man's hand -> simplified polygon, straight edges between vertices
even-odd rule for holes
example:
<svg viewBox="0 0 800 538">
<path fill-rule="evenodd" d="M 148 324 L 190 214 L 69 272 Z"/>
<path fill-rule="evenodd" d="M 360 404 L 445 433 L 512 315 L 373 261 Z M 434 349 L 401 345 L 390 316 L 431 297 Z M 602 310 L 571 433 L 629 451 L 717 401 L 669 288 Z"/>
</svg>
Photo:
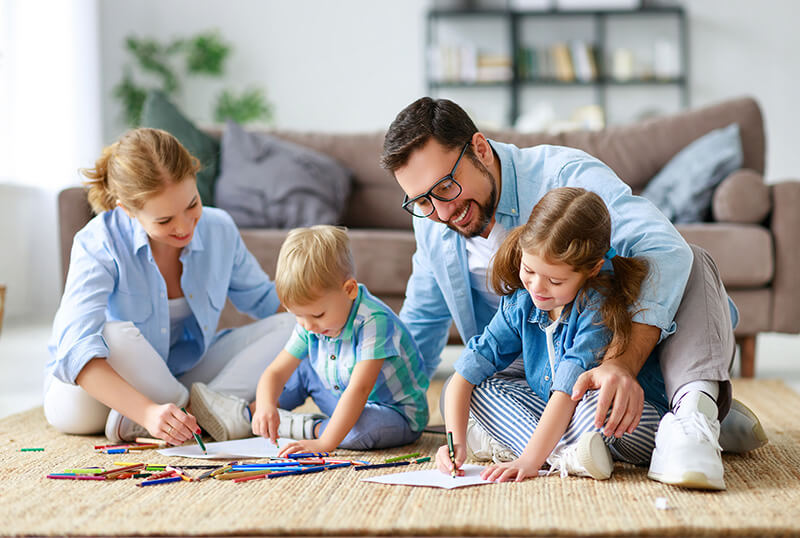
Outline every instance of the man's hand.
<svg viewBox="0 0 800 538">
<path fill-rule="evenodd" d="M 595 427 L 600 428 L 602 426 L 610 407 L 612 412 L 605 422 L 603 433 L 606 437 L 613 435 L 618 438 L 625 433 L 632 433 L 638 425 L 643 411 L 644 393 L 631 371 L 609 359 L 596 367 L 581 374 L 575 383 L 571 398 L 575 401 L 580 400 L 584 395 L 586 391 L 599 389 L 599 395 L 595 420 Z"/>
</svg>

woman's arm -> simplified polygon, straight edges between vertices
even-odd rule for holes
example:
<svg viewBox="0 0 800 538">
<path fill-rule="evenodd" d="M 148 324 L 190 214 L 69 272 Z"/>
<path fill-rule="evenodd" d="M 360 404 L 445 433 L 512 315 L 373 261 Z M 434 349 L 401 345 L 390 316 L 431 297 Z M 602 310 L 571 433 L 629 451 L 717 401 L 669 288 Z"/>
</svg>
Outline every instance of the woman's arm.
<svg viewBox="0 0 800 538">
<path fill-rule="evenodd" d="M 252 420 L 252 429 L 254 434 L 267 437 L 277 446 L 278 430 L 280 419 L 277 409 L 278 400 L 285 384 L 300 364 L 300 359 L 283 349 L 265 370 L 259 380 L 256 392 L 255 410 Z"/>
<path fill-rule="evenodd" d="M 528 477 L 537 476 L 539 470 L 565 432 L 573 415 L 577 402 L 572 401 L 569 394 L 559 391 L 554 391 L 549 400 L 534 432 L 522 454 L 517 460 L 487 467 L 481 474 L 482 478 L 489 480 L 505 481 L 513 479 L 520 481 Z"/>
<path fill-rule="evenodd" d="M 446 430 L 452 432 L 455 457 L 456 470 L 458 474 L 463 474 L 460 468 L 466 458 L 466 431 L 471 397 L 475 385 L 466 380 L 461 374 L 455 372 L 447 386 L 445 397 L 445 416 Z M 448 474 L 452 472 L 453 466 L 449 456 L 449 450 L 447 445 L 443 445 L 437 451 L 436 460 L 439 470 Z"/>
<path fill-rule="evenodd" d="M 334 450 L 342 441 L 360 418 L 370 393 L 374 388 L 385 359 L 369 359 L 358 362 L 354 368 L 348 385 L 337 403 L 335 410 L 321 436 L 317 439 L 299 441 L 288 445 L 281 451 L 281 455 L 297 452 L 322 452 Z"/>
<path fill-rule="evenodd" d="M 118 374 L 104 358 L 95 357 L 89 361 L 77 375 L 76 383 L 94 398 L 144 427 L 155 437 L 163 439 L 174 445 L 179 445 L 193 437 L 194 432 L 200 431 L 194 417 L 185 413 L 173 403 L 165 404 L 157 404 L 138 391 Z"/>
</svg>

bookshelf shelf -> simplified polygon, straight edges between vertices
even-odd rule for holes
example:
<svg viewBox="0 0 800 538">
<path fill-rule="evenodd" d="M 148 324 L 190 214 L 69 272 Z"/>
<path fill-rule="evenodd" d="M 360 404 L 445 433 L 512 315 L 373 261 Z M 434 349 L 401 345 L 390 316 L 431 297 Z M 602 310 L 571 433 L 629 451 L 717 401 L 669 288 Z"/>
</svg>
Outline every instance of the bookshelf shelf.
<svg viewBox="0 0 800 538">
<path fill-rule="evenodd" d="M 682 108 L 689 107 L 689 87 L 688 26 L 684 9 L 679 6 L 649 6 L 635 9 L 589 10 L 563 10 L 551 9 L 540 11 L 484 8 L 434 9 L 427 12 L 427 36 L 426 77 L 429 93 L 450 89 L 493 88 L 504 92 L 508 98 L 508 123 L 513 126 L 521 113 L 522 89 L 535 88 L 584 91 L 591 90 L 590 104 L 598 105 L 606 112 L 610 90 L 627 87 L 642 90 L 659 87 L 674 90 Z M 670 24 L 674 26 L 675 41 L 668 41 L 669 71 L 643 73 L 629 72 L 618 75 L 617 70 L 625 61 L 612 56 L 618 52 L 620 39 L 614 21 L 634 21 L 626 23 L 644 27 L 648 24 Z M 583 29 L 576 35 L 569 35 L 569 30 L 555 31 L 559 39 L 551 43 L 535 42 L 537 32 L 531 28 L 553 27 L 565 21 Z M 438 27 L 443 24 L 454 25 L 463 24 L 469 29 L 463 33 L 474 43 L 449 46 Z M 482 48 L 483 29 L 490 27 L 500 36 L 494 49 L 487 54 Z M 658 48 L 657 37 L 648 36 L 650 48 Z"/>
</svg>

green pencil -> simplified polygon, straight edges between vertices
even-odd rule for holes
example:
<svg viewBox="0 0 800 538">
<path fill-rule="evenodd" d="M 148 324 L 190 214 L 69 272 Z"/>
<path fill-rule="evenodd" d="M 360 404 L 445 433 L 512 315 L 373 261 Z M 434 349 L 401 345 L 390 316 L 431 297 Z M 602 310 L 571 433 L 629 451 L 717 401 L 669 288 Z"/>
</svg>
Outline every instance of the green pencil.
<svg viewBox="0 0 800 538">
<path fill-rule="evenodd" d="M 193 432 L 193 435 L 198 444 L 202 450 L 204 454 L 207 454 L 206 448 L 199 434 Z M 188 413 L 184 407 L 180 408 L 184 413 L 188 415 Z"/>
<path fill-rule="evenodd" d="M 419 452 L 415 452 L 415 453 L 388 458 L 383 461 L 386 463 L 390 463 L 397 462 L 402 460 L 415 458 L 421 455 L 420 454 Z"/>
</svg>

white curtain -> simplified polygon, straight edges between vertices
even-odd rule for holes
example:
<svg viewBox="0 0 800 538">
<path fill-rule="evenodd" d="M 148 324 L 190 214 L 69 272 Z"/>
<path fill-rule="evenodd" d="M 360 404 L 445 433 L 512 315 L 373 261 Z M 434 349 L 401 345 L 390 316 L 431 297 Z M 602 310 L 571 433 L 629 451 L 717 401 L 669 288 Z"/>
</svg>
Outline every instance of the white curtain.
<svg viewBox="0 0 800 538">
<path fill-rule="evenodd" d="M 0 282 L 7 285 L 6 319 L 49 319 L 58 304 L 61 287 L 60 256 L 57 243 L 56 193 L 63 187 L 80 183 L 77 168 L 93 164 L 101 148 L 101 116 L 99 69 L 99 9 L 97 0 L 0 0 Z"/>
</svg>

